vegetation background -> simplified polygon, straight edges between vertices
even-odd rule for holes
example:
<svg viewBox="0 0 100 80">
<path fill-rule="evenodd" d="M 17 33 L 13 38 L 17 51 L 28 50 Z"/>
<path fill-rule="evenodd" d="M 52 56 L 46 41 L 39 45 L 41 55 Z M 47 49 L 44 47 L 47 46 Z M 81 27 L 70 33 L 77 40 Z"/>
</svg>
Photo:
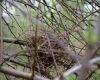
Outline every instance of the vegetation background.
<svg viewBox="0 0 100 80">
<path fill-rule="evenodd" d="M 100 36 L 99 38 L 100 32 L 100 0 L 0 0 L 0 80 L 100 80 L 100 61 Z"/>
</svg>

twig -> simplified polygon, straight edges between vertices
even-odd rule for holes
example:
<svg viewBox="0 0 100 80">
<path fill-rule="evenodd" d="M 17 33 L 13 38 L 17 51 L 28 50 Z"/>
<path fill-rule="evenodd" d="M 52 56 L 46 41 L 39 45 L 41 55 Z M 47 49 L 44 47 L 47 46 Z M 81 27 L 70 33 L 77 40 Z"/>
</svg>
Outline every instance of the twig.
<svg viewBox="0 0 100 80">
<path fill-rule="evenodd" d="M 11 43 L 22 45 L 29 45 L 29 43 L 27 41 L 19 40 L 11 38 L 3 38 L 2 40 L 4 41 L 2 42 Z M 0 40 L 1 42 L 1 38 Z"/>
<path fill-rule="evenodd" d="M 0 72 L 11 75 L 17 77 L 26 79 L 30 79 L 31 77 L 31 73 L 21 72 L 23 71 L 18 71 L 14 69 L 6 67 L 0 67 Z M 51 80 L 37 75 L 35 75 L 35 80 Z"/>
</svg>

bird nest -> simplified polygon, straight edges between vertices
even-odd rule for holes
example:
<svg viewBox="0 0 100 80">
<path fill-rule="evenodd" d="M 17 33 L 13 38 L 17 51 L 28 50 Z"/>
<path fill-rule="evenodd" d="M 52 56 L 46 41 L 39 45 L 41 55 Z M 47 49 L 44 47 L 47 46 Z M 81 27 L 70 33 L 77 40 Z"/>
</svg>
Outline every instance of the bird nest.
<svg viewBox="0 0 100 80">
<path fill-rule="evenodd" d="M 58 74 L 63 72 L 68 69 L 75 63 L 74 60 L 71 59 L 67 54 L 67 52 L 66 54 L 60 46 L 59 46 L 55 40 L 51 39 L 44 35 L 37 35 L 36 37 L 34 36 L 29 37 L 27 40 L 31 45 L 27 47 L 28 51 L 29 49 L 31 54 L 32 59 L 36 59 L 35 62 L 36 60 L 35 65 L 35 70 L 37 70 L 37 72 L 41 72 L 41 74 L 46 73 L 43 75 L 47 76 L 48 75 L 52 77 L 54 77 Z M 34 65 L 34 60 L 33 63 Z"/>
</svg>

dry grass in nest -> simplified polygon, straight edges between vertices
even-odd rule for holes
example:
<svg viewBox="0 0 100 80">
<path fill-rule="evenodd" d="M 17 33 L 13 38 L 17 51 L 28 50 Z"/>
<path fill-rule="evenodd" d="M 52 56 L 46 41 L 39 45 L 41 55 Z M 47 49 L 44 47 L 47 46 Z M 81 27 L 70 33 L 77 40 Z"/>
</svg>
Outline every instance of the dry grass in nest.
<svg viewBox="0 0 100 80">
<path fill-rule="evenodd" d="M 63 50 L 54 40 L 50 39 L 44 35 L 38 35 L 35 39 L 35 36 L 30 37 L 26 40 L 30 42 L 31 46 L 28 46 L 27 49 L 32 50 L 31 53 L 34 54 L 35 54 L 35 46 L 36 48 L 35 43 L 37 46 L 37 51 L 36 49 L 37 55 L 33 56 L 32 56 L 34 60 L 35 56 L 37 60 L 36 59 L 36 63 L 35 67 L 39 69 L 38 72 L 40 69 L 40 72 L 43 71 L 46 73 L 47 73 L 53 77 L 55 77 L 57 75 L 57 71 L 59 73 L 61 73 L 67 69 L 69 69 L 75 62 L 66 54 L 65 53 Z"/>
</svg>

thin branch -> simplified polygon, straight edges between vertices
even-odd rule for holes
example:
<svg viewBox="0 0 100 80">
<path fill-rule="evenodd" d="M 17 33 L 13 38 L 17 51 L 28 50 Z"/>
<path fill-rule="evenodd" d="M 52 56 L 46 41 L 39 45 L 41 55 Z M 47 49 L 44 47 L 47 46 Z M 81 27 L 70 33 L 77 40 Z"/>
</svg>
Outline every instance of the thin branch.
<svg viewBox="0 0 100 80">
<path fill-rule="evenodd" d="M 16 8 L 25 16 L 26 16 L 26 12 L 25 12 L 20 8 L 18 7 L 20 6 L 15 5 L 17 4 L 12 1 L 8 0 L 6 0 L 8 3 Z"/>
<path fill-rule="evenodd" d="M 80 65 L 76 65 L 71 68 L 65 72 L 63 73 L 63 77 L 66 77 L 78 71 L 82 68 L 82 64 L 78 64 Z M 100 61 L 100 57 L 97 57 L 92 59 L 88 62 L 90 66 L 91 65 L 92 65 L 97 62 Z M 60 76 L 59 76 L 54 79 L 55 80 L 60 80 Z"/>
<path fill-rule="evenodd" d="M 18 71 L 14 69 L 6 67 L 0 67 L 0 72 L 11 75 L 17 77 L 26 79 L 30 79 L 31 77 L 31 73 L 21 72 L 23 71 Z M 35 80 L 49 80 L 49 79 L 36 75 L 35 76 Z"/>
<path fill-rule="evenodd" d="M 3 38 L 3 42 L 10 43 L 12 43 L 22 45 L 28 45 L 29 43 L 27 41 L 19 40 L 11 38 Z M 0 40 L 1 42 L 1 38 Z"/>
</svg>

